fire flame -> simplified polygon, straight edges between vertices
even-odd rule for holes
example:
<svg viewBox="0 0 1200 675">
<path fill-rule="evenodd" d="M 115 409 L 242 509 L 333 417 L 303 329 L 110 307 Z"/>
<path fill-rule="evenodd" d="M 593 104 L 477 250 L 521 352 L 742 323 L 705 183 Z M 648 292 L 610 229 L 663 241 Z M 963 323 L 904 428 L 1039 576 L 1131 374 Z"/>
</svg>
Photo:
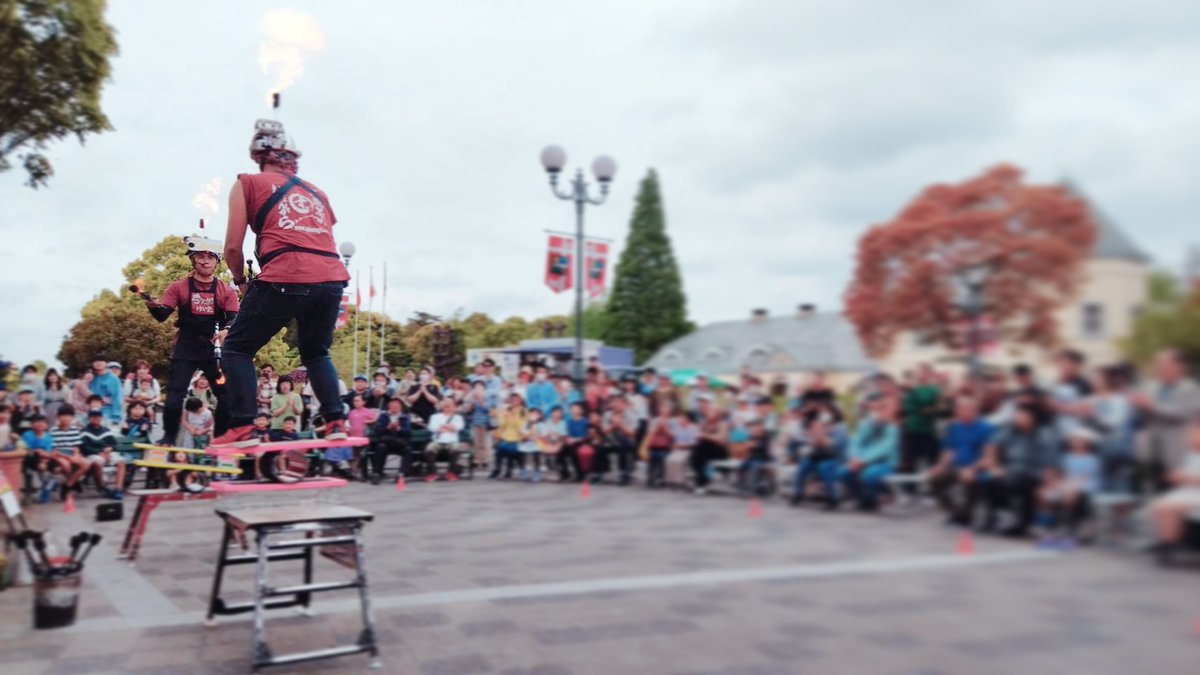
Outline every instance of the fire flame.
<svg viewBox="0 0 1200 675">
<path fill-rule="evenodd" d="M 319 25 L 313 17 L 289 8 L 270 11 L 259 20 L 258 28 L 266 37 L 259 47 L 259 64 L 263 73 L 272 77 L 274 82 L 267 94 L 267 102 L 271 103 L 272 95 L 282 91 L 292 85 L 303 73 L 305 57 L 310 53 L 322 51 L 325 46 L 324 35 Z"/>
<path fill-rule="evenodd" d="M 219 210 L 219 197 L 223 184 L 222 178 L 218 176 L 202 184 L 193 197 L 192 203 L 195 208 L 211 216 L 216 215 Z"/>
</svg>

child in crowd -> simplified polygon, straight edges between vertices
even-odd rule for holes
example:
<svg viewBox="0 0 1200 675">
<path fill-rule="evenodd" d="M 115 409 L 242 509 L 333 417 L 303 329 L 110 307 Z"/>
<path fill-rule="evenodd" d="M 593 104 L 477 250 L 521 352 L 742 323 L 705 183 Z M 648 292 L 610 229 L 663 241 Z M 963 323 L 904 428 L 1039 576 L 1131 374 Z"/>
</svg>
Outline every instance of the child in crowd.
<svg viewBox="0 0 1200 675">
<path fill-rule="evenodd" d="M 81 488 L 77 482 L 70 483 L 71 477 L 79 470 L 80 475 L 86 467 L 80 451 L 81 439 L 81 430 L 76 420 L 74 407 L 65 403 L 59 408 L 55 428 L 50 431 L 53 442 L 54 455 L 53 460 L 60 470 L 55 478 L 55 469 L 51 468 L 51 480 L 56 484 L 49 486 L 43 481 L 42 486 L 46 493 L 42 502 L 48 501 L 49 497 L 54 491 L 70 484 L 71 489 L 81 492 Z"/>
<path fill-rule="evenodd" d="M 666 460 L 674 446 L 672 407 L 669 402 L 664 402 L 659 405 L 658 413 L 648 424 L 645 441 L 648 452 L 648 462 L 647 487 L 654 488 L 666 486 Z"/>
<path fill-rule="evenodd" d="M 91 473 L 101 493 L 113 499 L 122 499 L 125 473 L 125 461 L 123 456 L 116 452 L 116 437 L 105 422 L 103 410 L 94 410 L 88 412 L 88 423 L 81 431 L 80 450 L 83 460 L 64 488 L 64 495 L 66 487 L 77 485 L 84 473 Z M 107 487 L 103 470 L 109 467 L 115 468 L 115 487 Z"/>
<path fill-rule="evenodd" d="M 126 419 L 122 426 L 122 432 L 124 436 L 131 439 L 135 442 L 148 443 L 153 423 L 147 415 L 147 405 L 141 401 L 134 401 L 128 407 Z"/>
<path fill-rule="evenodd" d="M 270 436 L 271 428 L 270 430 L 271 416 L 267 413 L 258 413 L 254 419 L 254 427 L 251 433 L 251 437 L 265 443 L 271 440 Z"/>
<path fill-rule="evenodd" d="M 523 398 L 519 394 L 513 393 L 507 398 L 507 407 L 500 412 L 498 427 L 495 433 L 496 442 L 495 447 L 496 460 L 490 479 L 498 479 L 503 469 L 505 479 L 511 478 L 514 469 L 518 468 L 520 457 L 518 445 L 522 439 L 526 425 L 528 415 Z"/>
<path fill-rule="evenodd" d="M 266 443 L 272 441 L 270 425 L 271 418 L 268 413 L 260 412 L 254 419 L 250 438 Z M 236 480 L 258 480 L 258 468 L 257 455 L 247 455 L 239 459 L 238 466 L 243 472 Z"/>
<path fill-rule="evenodd" d="M 282 418 L 282 428 L 270 431 L 270 442 L 295 441 L 300 439 L 297 430 L 297 418 L 289 415 Z"/>
<path fill-rule="evenodd" d="M 189 464 L 193 463 L 191 454 L 183 452 L 174 451 L 167 454 L 167 461 L 176 464 Z M 178 475 L 181 473 L 182 469 L 166 469 L 166 486 L 175 486 Z M 191 480 L 196 474 L 192 473 L 188 482 L 192 482 Z"/>
<path fill-rule="evenodd" d="M 585 473 L 581 467 L 579 449 L 586 442 L 589 424 L 584 412 L 584 407 L 582 403 L 577 402 L 570 404 L 570 415 L 566 422 L 566 439 L 559 454 L 559 460 L 560 482 L 566 482 L 572 479 L 572 470 L 574 479 L 578 481 L 584 480 Z"/>
<path fill-rule="evenodd" d="M 519 479 L 539 482 L 541 478 L 541 445 L 537 433 L 537 427 L 542 421 L 542 411 L 537 408 L 533 408 L 528 411 L 526 421 L 522 430 L 518 450 Z"/>
<path fill-rule="evenodd" d="M 1040 546 L 1068 550 L 1072 548 L 1080 526 L 1090 515 L 1091 496 L 1099 489 L 1102 472 L 1102 462 L 1094 453 L 1094 446 L 1100 439 L 1094 432 L 1081 424 L 1071 428 L 1067 435 L 1068 452 L 1061 461 L 1061 466 L 1047 469 L 1038 495 L 1040 508 L 1039 518 Z M 1086 536 L 1082 539 L 1086 543 L 1090 537 Z"/>
<path fill-rule="evenodd" d="M 70 463 L 63 464 L 54 452 L 53 438 L 48 430 L 48 423 L 45 417 L 39 414 L 30 418 L 30 429 L 21 434 L 20 441 L 29 453 L 25 461 L 36 469 L 40 480 L 41 488 L 39 496 L 39 502 L 44 503 L 48 502 L 51 491 L 57 488 L 58 481 L 52 478 L 51 473 L 69 471 Z"/>
<path fill-rule="evenodd" d="M 91 413 L 98 411 L 103 415 L 103 399 L 100 395 L 92 394 L 87 397 L 86 402 L 86 408 L 81 411 L 79 415 L 81 426 L 86 425 Z"/>
<path fill-rule="evenodd" d="M 464 414 L 470 424 L 472 435 L 473 460 L 476 467 L 485 467 L 489 464 L 490 456 L 491 437 L 489 433 L 495 412 L 489 404 L 489 398 L 487 394 L 487 384 L 483 381 L 478 381 L 472 384 L 471 390 L 464 401 Z"/>
<path fill-rule="evenodd" d="M 664 462 L 664 485 L 674 487 L 685 487 L 687 480 L 688 464 L 691 458 L 692 450 L 698 440 L 699 429 L 687 411 L 681 409 L 675 415 L 672 421 L 671 432 L 673 441 L 672 450 Z"/>
<path fill-rule="evenodd" d="M 547 468 L 552 461 L 556 461 L 562 449 L 567 432 L 567 426 L 563 414 L 563 410 L 561 406 L 556 405 L 551 408 L 549 418 L 541 422 L 535 429 L 535 436 L 546 459 Z"/>
<path fill-rule="evenodd" d="M 368 426 L 374 423 L 380 411 L 367 407 L 366 395 L 355 393 L 351 400 L 351 409 L 347 416 L 351 435 L 355 437 L 366 437 Z M 361 464 L 361 456 L 362 450 L 359 446 L 352 448 L 332 448 L 325 451 L 325 460 L 335 463 L 335 472 L 350 478 L 357 478 L 357 469 Z"/>
<path fill-rule="evenodd" d="M 185 413 L 181 421 L 184 433 L 181 447 L 191 449 L 203 450 L 207 447 L 213 427 L 214 421 L 212 412 L 207 409 L 204 402 L 200 399 L 195 397 L 189 397 L 184 404 Z"/>
<path fill-rule="evenodd" d="M 755 417 L 748 422 L 748 436 L 746 456 L 739 468 L 739 492 L 744 495 L 764 496 L 760 487 L 760 475 L 772 463 L 771 438 L 766 428 L 766 420 L 760 417 Z"/>
</svg>

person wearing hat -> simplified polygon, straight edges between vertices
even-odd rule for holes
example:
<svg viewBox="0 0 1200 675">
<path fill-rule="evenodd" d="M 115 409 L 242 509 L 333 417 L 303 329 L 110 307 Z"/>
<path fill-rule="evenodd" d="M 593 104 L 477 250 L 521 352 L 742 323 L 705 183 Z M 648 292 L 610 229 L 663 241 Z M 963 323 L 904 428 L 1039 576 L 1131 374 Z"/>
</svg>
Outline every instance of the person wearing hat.
<svg viewBox="0 0 1200 675">
<path fill-rule="evenodd" d="M 92 363 L 93 378 L 89 387 L 92 394 L 100 396 L 102 400 L 104 417 L 105 421 L 112 426 L 119 426 L 123 420 L 124 412 L 122 403 L 123 395 L 123 388 L 119 378 L 111 373 L 108 367 L 108 361 L 100 357 L 95 357 Z"/>
<path fill-rule="evenodd" d="M 331 439 L 346 439 L 345 411 L 339 392 L 339 377 L 329 352 L 343 294 L 350 276 L 339 254 L 333 230 L 337 220 L 326 193 L 297 175 L 300 153 L 280 122 L 262 119 L 257 121 L 248 153 L 260 172 L 239 175 L 231 188 L 224 251 L 235 283 L 243 294 L 243 308 L 231 326 L 223 350 L 230 397 L 229 431 L 212 440 L 215 445 L 250 439 L 256 410 L 254 357 L 284 326 L 296 321 L 299 353 L 324 422 L 324 437 Z M 254 279 L 247 278 L 243 249 L 247 231 L 255 233 L 255 256 L 261 269 Z"/>
<path fill-rule="evenodd" d="M 353 408 L 353 398 L 356 396 L 362 396 L 365 402 L 369 393 L 370 382 L 366 375 L 361 373 L 354 376 L 352 387 L 342 398 L 344 404 L 349 408 Z"/>
<path fill-rule="evenodd" d="M 148 296 L 145 301 L 150 314 L 160 323 L 175 315 L 176 335 L 172 351 L 163 412 L 163 445 L 176 445 L 184 403 L 195 373 L 201 371 L 209 381 L 218 403 L 214 409 L 215 434 L 222 433 L 227 425 L 228 413 L 226 390 L 214 353 L 214 346 L 222 341 L 240 309 L 240 302 L 235 291 L 216 277 L 221 260 L 221 242 L 197 236 L 183 238 L 193 270 L 168 286 L 158 300 Z"/>
</svg>

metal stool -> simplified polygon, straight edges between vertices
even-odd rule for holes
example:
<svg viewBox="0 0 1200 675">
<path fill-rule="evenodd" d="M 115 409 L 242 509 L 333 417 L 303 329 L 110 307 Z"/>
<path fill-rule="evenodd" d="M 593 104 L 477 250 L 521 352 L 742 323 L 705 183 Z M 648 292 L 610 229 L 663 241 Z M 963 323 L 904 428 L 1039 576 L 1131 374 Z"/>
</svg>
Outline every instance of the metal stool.
<svg viewBox="0 0 1200 675">
<path fill-rule="evenodd" d="M 253 668 L 304 662 L 366 652 L 372 656 L 371 668 L 380 667 L 368 593 L 362 532 L 364 524 L 374 519 L 371 513 L 340 505 L 299 506 L 215 511 L 225 523 L 206 623 L 211 625 L 215 616 L 253 612 Z M 309 607 L 312 593 L 357 588 L 360 596 L 363 630 L 354 644 L 275 656 L 266 641 L 264 610 L 297 606 Z M 253 602 L 225 603 L 220 596 L 222 578 L 227 565 L 256 564 L 256 582 Z M 320 548 L 323 555 L 355 571 L 355 577 L 348 581 L 317 583 L 312 582 L 313 548 Z M 304 580 L 300 585 L 274 587 L 267 585 L 268 562 L 301 559 L 304 563 Z M 256 534 L 256 552 L 247 554 L 230 553 L 230 544 L 236 540 L 246 547 L 246 529 Z"/>
</svg>

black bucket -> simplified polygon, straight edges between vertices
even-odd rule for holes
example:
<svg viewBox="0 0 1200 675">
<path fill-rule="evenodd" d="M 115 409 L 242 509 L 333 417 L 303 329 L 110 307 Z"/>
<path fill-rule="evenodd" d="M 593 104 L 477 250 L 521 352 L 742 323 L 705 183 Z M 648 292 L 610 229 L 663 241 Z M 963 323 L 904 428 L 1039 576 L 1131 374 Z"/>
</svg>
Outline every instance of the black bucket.
<svg viewBox="0 0 1200 675">
<path fill-rule="evenodd" d="M 72 625 L 76 622 L 82 575 L 80 570 L 65 572 L 58 569 L 52 569 L 48 573 L 35 576 L 34 584 L 34 628 L 39 629 L 53 629 Z"/>
</svg>

